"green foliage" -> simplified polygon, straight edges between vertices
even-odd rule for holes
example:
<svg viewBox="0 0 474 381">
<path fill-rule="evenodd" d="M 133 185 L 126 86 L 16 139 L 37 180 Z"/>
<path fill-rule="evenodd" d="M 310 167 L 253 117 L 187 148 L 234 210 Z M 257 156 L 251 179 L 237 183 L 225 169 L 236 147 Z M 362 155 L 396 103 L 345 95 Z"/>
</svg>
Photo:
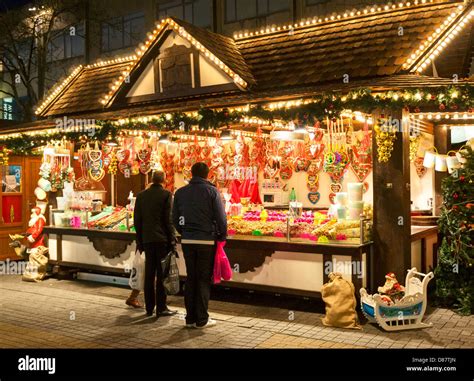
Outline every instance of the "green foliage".
<svg viewBox="0 0 474 381">
<path fill-rule="evenodd" d="M 472 314 L 474 309 L 474 279 L 473 275 L 474 251 L 474 152 L 468 147 L 462 150 L 463 154 L 467 161 L 462 168 L 456 171 L 450 176 L 443 180 L 442 188 L 444 199 L 439 224 L 440 231 L 444 237 L 439 252 L 438 265 L 435 271 L 436 289 L 438 300 L 442 305 L 456 308 L 457 312 L 461 314 Z"/>
<path fill-rule="evenodd" d="M 297 125 L 307 125 L 312 126 L 318 122 L 323 122 L 328 118 L 338 118 L 343 110 L 349 110 L 372 113 L 376 108 L 388 113 L 403 108 L 407 108 L 416 113 L 437 108 L 441 111 L 463 112 L 472 110 L 474 106 L 474 87 L 468 84 L 456 86 L 450 86 L 435 88 L 412 88 L 396 92 L 374 93 L 369 89 L 355 89 L 344 95 L 330 91 L 319 94 L 312 99 L 297 103 L 293 102 L 292 107 L 286 107 L 286 102 L 282 102 L 283 107 L 265 108 L 260 105 L 252 105 L 245 111 L 222 109 L 217 110 L 204 108 L 193 114 L 188 114 L 181 112 L 165 113 L 153 118 L 148 118 L 147 122 L 133 118 L 122 124 L 105 121 L 97 122 L 102 128 L 93 136 L 87 139 L 91 141 L 103 141 L 111 133 L 114 137 L 122 130 L 163 131 L 192 131 L 192 127 L 198 127 L 203 130 L 223 128 L 240 122 L 244 119 L 258 118 L 270 122 L 279 121 L 285 123 L 293 122 Z M 14 138 L 0 139 L 0 146 L 4 145 L 16 155 L 30 155 L 35 148 L 43 147 L 46 141 L 66 139 L 77 142 L 84 138 L 84 134 L 80 132 L 58 131 L 52 134 L 47 135 L 41 132 L 34 136 L 24 135 Z"/>
</svg>

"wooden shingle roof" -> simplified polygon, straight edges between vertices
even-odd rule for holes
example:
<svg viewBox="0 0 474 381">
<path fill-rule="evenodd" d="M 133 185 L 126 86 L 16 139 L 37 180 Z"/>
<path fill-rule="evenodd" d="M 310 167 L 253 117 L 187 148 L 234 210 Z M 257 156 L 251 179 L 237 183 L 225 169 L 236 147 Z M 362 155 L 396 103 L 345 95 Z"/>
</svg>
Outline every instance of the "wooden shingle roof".
<svg viewBox="0 0 474 381">
<path fill-rule="evenodd" d="M 277 33 L 237 40 L 237 45 L 251 69 L 257 83 L 258 89 L 265 89 L 331 81 L 343 81 L 346 74 L 349 81 L 362 78 L 392 75 L 402 71 L 402 66 L 421 43 L 441 25 L 451 13 L 457 10 L 458 3 L 435 4 L 390 10 L 372 15 L 363 15 L 359 17 L 334 21 L 294 30 L 290 34 L 288 30 Z"/>
<path fill-rule="evenodd" d="M 189 105 L 210 105 L 233 103 L 239 100 L 247 102 L 281 97 L 306 95 L 310 91 L 317 92 L 323 89 L 333 89 L 337 91 L 348 91 L 356 86 L 394 88 L 418 86 L 439 86 L 449 80 L 434 80 L 416 75 L 411 65 L 405 66 L 415 55 L 417 61 L 427 54 L 419 46 L 430 38 L 435 41 L 449 33 L 447 25 L 468 10 L 470 5 L 461 1 L 450 1 L 391 8 L 386 10 L 307 25 L 300 27 L 261 34 L 235 39 L 213 33 L 180 20 L 170 18 L 168 23 L 176 24 L 243 79 L 249 85 L 236 94 L 209 94 L 194 96 L 184 94 L 178 98 L 161 101 L 155 100 L 125 106 L 132 114 L 137 109 L 147 110 L 155 107 L 155 113 L 174 108 L 173 103 L 187 109 Z M 100 103 L 101 98 L 110 91 L 115 79 L 129 66 L 133 67 L 134 63 L 126 60 L 96 67 L 90 66 L 83 68 L 56 98 L 40 112 L 40 116 L 50 116 L 86 113 L 103 114 L 120 108 L 113 101 L 104 108 Z M 462 34 L 470 36 L 473 25 L 469 25 Z M 459 51 L 457 61 L 467 60 Z M 466 44 L 466 56 L 474 49 Z M 218 97 L 229 97 L 228 103 Z M 121 114 L 128 112 L 120 109 Z"/>
<path fill-rule="evenodd" d="M 99 101 L 101 97 L 110 90 L 110 85 L 126 68 L 130 63 L 130 61 L 123 62 L 95 67 L 83 67 L 80 71 L 57 99 L 51 105 L 47 110 L 44 115 L 48 116 L 53 115 L 64 115 L 72 113 L 78 113 L 100 109 L 100 105 Z"/>
</svg>

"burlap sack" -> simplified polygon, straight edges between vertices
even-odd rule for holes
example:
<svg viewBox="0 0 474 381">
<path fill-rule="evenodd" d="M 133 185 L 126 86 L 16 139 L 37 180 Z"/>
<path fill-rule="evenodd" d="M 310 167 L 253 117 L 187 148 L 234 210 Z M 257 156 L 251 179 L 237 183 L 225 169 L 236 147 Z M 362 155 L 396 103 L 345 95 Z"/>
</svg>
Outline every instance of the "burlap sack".
<svg viewBox="0 0 474 381">
<path fill-rule="evenodd" d="M 48 258 L 45 254 L 47 254 L 49 250 L 45 247 L 41 246 L 31 250 L 29 257 L 29 261 L 25 270 L 22 277 L 22 281 L 37 282 L 41 281 L 45 278 L 47 268 Z"/>
<path fill-rule="evenodd" d="M 322 321 L 325 326 L 359 329 L 357 314 L 355 308 L 356 308 L 355 289 L 353 283 L 343 279 L 341 273 L 329 273 L 329 282 L 323 285 L 321 293 L 322 294 L 322 298 L 326 305 L 326 314 Z"/>
</svg>

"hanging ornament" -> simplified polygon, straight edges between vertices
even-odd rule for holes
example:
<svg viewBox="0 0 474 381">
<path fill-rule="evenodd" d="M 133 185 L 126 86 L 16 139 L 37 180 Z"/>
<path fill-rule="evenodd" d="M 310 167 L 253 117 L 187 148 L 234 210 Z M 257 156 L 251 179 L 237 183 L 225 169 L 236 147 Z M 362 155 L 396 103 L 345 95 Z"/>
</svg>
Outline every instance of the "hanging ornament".
<svg viewBox="0 0 474 381">
<path fill-rule="evenodd" d="M 417 157 L 419 147 L 420 143 L 420 136 L 410 136 L 409 154 L 410 162 L 414 162 Z"/>
<path fill-rule="evenodd" d="M 387 163 L 390 159 L 393 148 L 394 142 L 396 139 L 396 132 L 391 128 L 384 125 L 381 119 L 378 124 L 374 128 L 376 135 L 377 153 L 379 163 Z"/>
<path fill-rule="evenodd" d="M 413 161 L 415 168 L 416 172 L 419 178 L 422 178 L 427 172 L 427 168 L 423 165 L 424 159 L 423 157 L 418 157 Z"/>
</svg>

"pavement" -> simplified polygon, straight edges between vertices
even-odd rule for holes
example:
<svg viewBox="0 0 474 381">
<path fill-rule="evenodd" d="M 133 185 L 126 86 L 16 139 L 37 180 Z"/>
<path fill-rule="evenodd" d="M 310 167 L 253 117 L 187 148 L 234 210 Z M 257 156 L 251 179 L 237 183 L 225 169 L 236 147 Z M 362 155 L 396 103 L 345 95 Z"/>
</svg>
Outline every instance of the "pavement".
<svg viewBox="0 0 474 381">
<path fill-rule="evenodd" d="M 18 275 L 1 275 L 0 280 L 0 348 L 362 348 L 474 348 L 474 316 L 461 316 L 447 309 L 428 307 L 424 321 L 434 323 L 431 328 L 389 333 L 361 319 L 362 330 L 349 330 L 325 327 L 321 322 L 324 312 L 324 305 L 321 301 L 253 294 L 232 290 L 214 290 L 209 309 L 211 317 L 217 320 L 217 326 L 202 330 L 184 328 L 184 308 L 182 296 L 168 297 L 169 307 L 180 312 L 174 317 L 150 318 L 145 315 L 144 310 L 137 310 L 124 305 L 130 289 L 98 283 L 49 279 L 39 283 L 22 282 Z"/>
</svg>

